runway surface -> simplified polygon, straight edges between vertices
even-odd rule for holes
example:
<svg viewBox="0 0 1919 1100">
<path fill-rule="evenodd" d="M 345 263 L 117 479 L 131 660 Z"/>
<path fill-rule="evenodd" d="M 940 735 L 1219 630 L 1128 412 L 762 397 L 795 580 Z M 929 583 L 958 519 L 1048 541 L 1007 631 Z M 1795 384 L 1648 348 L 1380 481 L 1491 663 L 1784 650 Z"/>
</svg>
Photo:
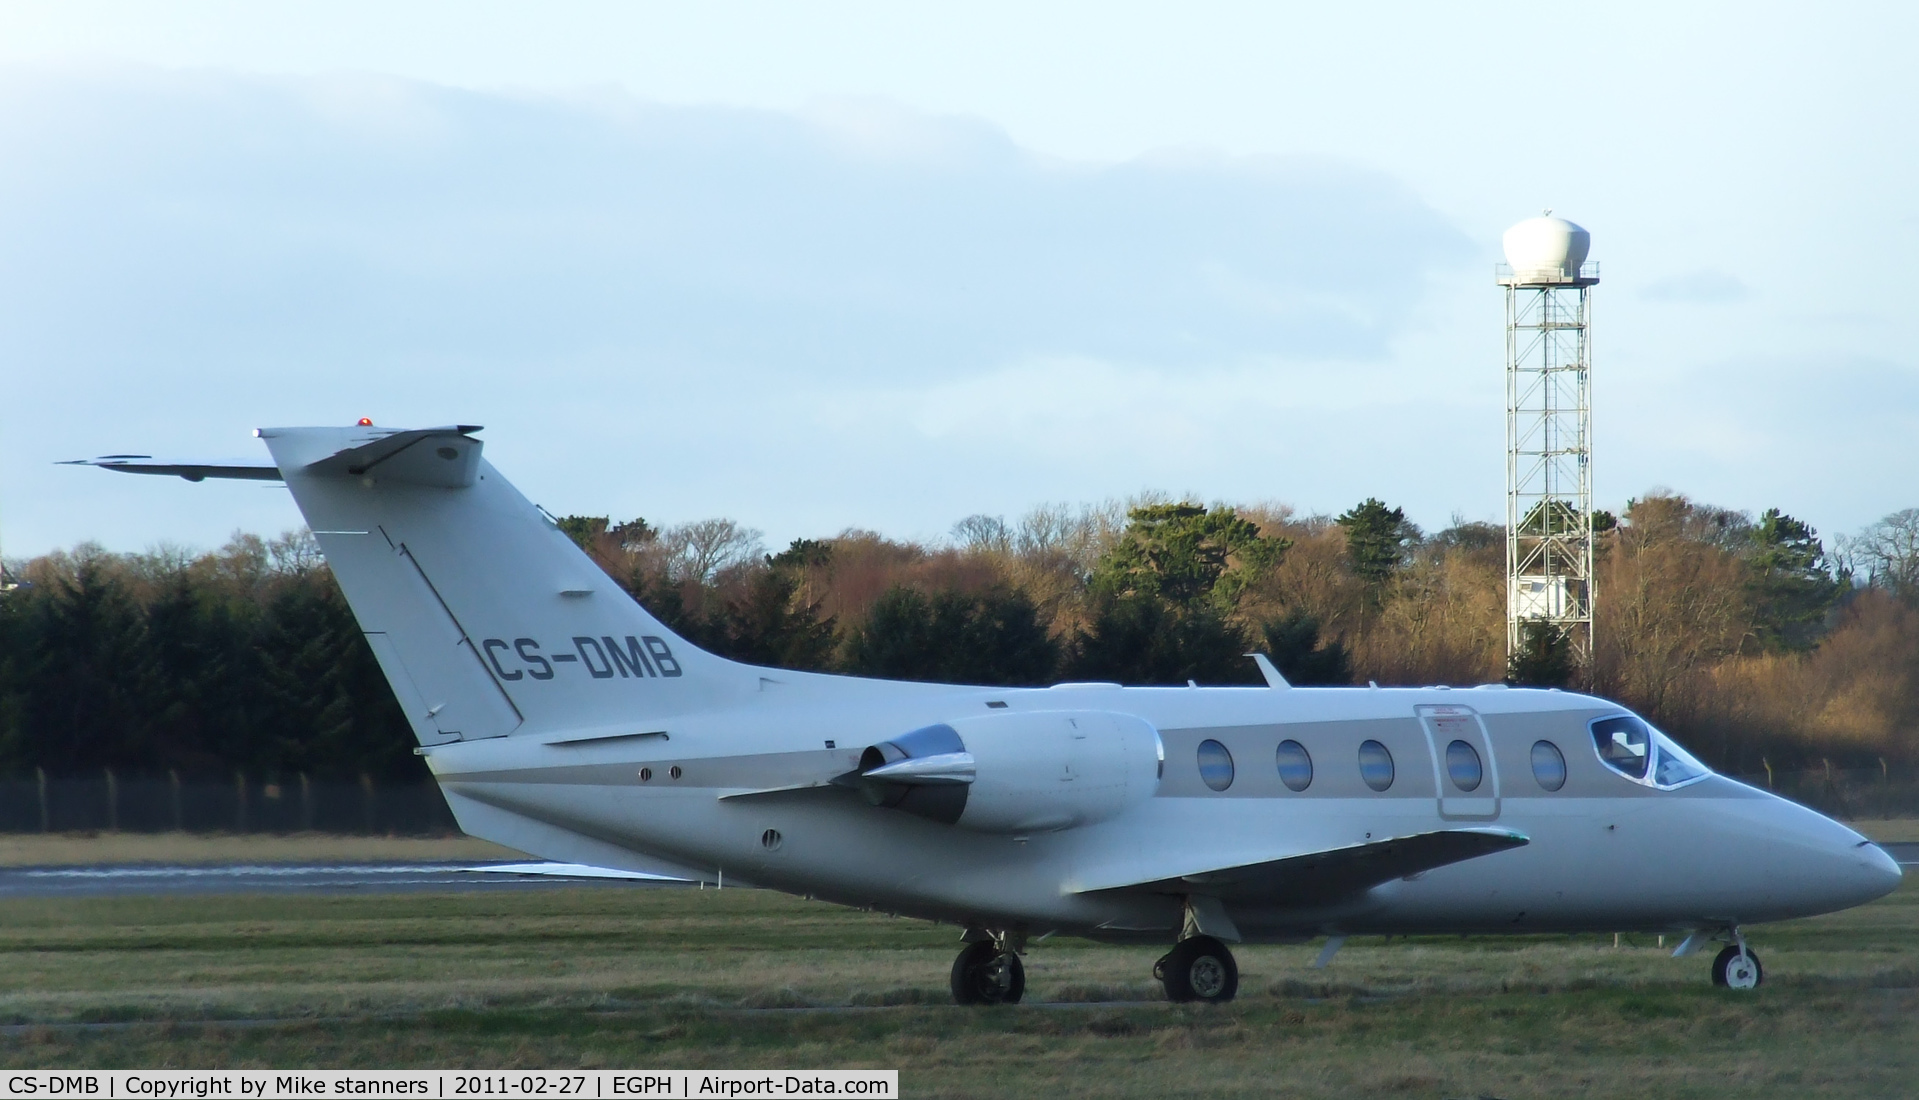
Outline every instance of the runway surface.
<svg viewBox="0 0 1919 1100">
<path fill-rule="evenodd" d="M 677 880 L 624 876 L 601 869 L 558 864 L 444 862 L 411 862 L 407 863 L 211 865 L 207 866 L 122 865 L 0 868 L 0 899 L 19 898 L 150 896 L 281 893 L 336 894 L 362 893 L 515 891 L 564 887 L 623 887 L 682 884 Z"/>
<path fill-rule="evenodd" d="M 277 893 L 314 894 L 517 891 L 571 887 L 610 888 L 692 884 L 577 865 L 540 863 L 410 862 L 406 863 L 209 865 L 205 866 L 123 865 L 0 868 L 0 898 L 118 897 Z M 1881 844 L 1903 867 L 1919 867 L 1919 842 Z"/>
</svg>

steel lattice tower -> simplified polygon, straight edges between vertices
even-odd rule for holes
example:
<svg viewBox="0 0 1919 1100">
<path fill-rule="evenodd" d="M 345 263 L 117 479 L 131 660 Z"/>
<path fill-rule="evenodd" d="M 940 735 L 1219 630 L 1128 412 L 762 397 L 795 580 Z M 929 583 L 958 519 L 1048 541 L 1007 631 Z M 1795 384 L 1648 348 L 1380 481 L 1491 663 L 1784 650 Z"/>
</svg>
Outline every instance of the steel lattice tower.
<svg viewBox="0 0 1919 1100">
<path fill-rule="evenodd" d="M 1599 282 L 1598 264 L 1585 262 L 1587 233 L 1561 219 L 1545 217 L 1516 225 L 1507 235 L 1506 250 L 1511 263 L 1498 266 L 1497 281 L 1506 292 L 1508 655 L 1519 653 L 1525 624 L 1535 622 L 1556 627 L 1571 642 L 1579 668 L 1587 669 L 1593 650 L 1593 570 L 1590 334 L 1593 287 Z"/>
</svg>

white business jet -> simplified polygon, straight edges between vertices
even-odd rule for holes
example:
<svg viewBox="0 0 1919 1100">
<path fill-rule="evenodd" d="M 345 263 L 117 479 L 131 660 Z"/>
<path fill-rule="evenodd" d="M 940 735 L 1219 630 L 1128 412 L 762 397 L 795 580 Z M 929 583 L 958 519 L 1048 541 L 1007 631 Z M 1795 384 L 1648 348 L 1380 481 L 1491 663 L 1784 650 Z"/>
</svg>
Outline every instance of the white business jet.
<svg viewBox="0 0 1919 1100">
<path fill-rule="evenodd" d="M 1027 946 L 1052 934 L 1173 945 L 1153 969 L 1172 1001 L 1228 1002 L 1239 984 L 1231 943 L 1327 941 L 1319 966 L 1352 934 L 1643 932 L 1682 935 L 1677 956 L 1723 941 L 1711 970 L 1717 985 L 1750 990 L 1763 979 L 1747 926 L 1857 906 L 1894 890 L 1899 865 L 1861 835 L 1808 809 L 1713 773 L 1641 718 L 1601 698 L 1553 690 L 1294 688 L 1261 656 L 1267 687 L 1137 688 L 1097 682 L 1014 689 L 879 681 L 748 666 L 699 651 L 646 613 L 484 459 L 476 426 L 393 430 L 359 427 L 260 429 L 273 464 L 190 464 L 114 455 L 90 463 L 125 472 L 284 481 L 311 527 L 465 832 L 552 860 L 702 881 L 748 883 L 838 903 L 950 923 L 963 930 L 950 988 L 961 1004 L 1018 1002 Z"/>
</svg>

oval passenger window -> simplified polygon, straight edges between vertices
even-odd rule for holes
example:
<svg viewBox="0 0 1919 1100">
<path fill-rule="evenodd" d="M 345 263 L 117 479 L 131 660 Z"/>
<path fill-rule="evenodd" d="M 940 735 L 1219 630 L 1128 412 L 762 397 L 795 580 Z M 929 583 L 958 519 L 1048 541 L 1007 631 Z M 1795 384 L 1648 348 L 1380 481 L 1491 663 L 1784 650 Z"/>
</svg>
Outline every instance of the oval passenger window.
<svg viewBox="0 0 1919 1100">
<path fill-rule="evenodd" d="M 1276 756 L 1278 772 L 1285 786 L 1295 792 L 1301 792 L 1309 787 L 1313 777 L 1313 768 L 1311 758 L 1304 746 L 1297 741 L 1288 739 L 1278 745 Z"/>
<path fill-rule="evenodd" d="M 1375 791 L 1383 792 L 1390 788 L 1394 780 L 1394 764 L 1389 750 L 1381 743 L 1375 740 L 1367 740 L 1359 747 L 1358 758 L 1361 775 L 1368 787 Z"/>
<path fill-rule="evenodd" d="M 1564 786 L 1567 776 L 1567 766 L 1563 755 L 1556 745 L 1548 741 L 1542 740 L 1535 743 L 1531 751 L 1531 762 L 1534 775 L 1541 787 L 1548 791 L 1558 791 Z"/>
<path fill-rule="evenodd" d="M 1215 791 L 1224 791 L 1231 786 L 1234 778 L 1234 765 L 1230 753 L 1222 743 L 1208 738 L 1198 746 L 1198 764 L 1201 777 L 1207 786 Z"/>
<path fill-rule="evenodd" d="M 1446 748 L 1446 763 L 1449 776 L 1456 787 L 1462 791 L 1471 792 L 1481 785 L 1483 770 L 1479 755 L 1471 745 L 1462 740 L 1454 740 Z"/>
</svg>

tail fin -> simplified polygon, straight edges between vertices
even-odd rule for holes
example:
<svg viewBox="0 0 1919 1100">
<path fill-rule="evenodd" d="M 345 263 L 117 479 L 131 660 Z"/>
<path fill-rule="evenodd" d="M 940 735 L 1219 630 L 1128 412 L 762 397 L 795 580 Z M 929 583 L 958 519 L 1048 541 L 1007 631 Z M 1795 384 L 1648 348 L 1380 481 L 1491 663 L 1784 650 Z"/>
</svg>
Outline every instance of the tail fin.
<svg viewBox="0 0 1919 1100">
<path fill-rule="evenodd" d="M 475 426 L 400 431 L 365 427 L 262 429 L 259 433 L 315 536 L 422 744 L 502 736 L 516 731 L 617 729 L 640 733 L 649 721 L 718 705 L 758 686 L 757 671 L 696 649 L 631 601 L 563 532 L 484 461 Z"/>
</svg>

